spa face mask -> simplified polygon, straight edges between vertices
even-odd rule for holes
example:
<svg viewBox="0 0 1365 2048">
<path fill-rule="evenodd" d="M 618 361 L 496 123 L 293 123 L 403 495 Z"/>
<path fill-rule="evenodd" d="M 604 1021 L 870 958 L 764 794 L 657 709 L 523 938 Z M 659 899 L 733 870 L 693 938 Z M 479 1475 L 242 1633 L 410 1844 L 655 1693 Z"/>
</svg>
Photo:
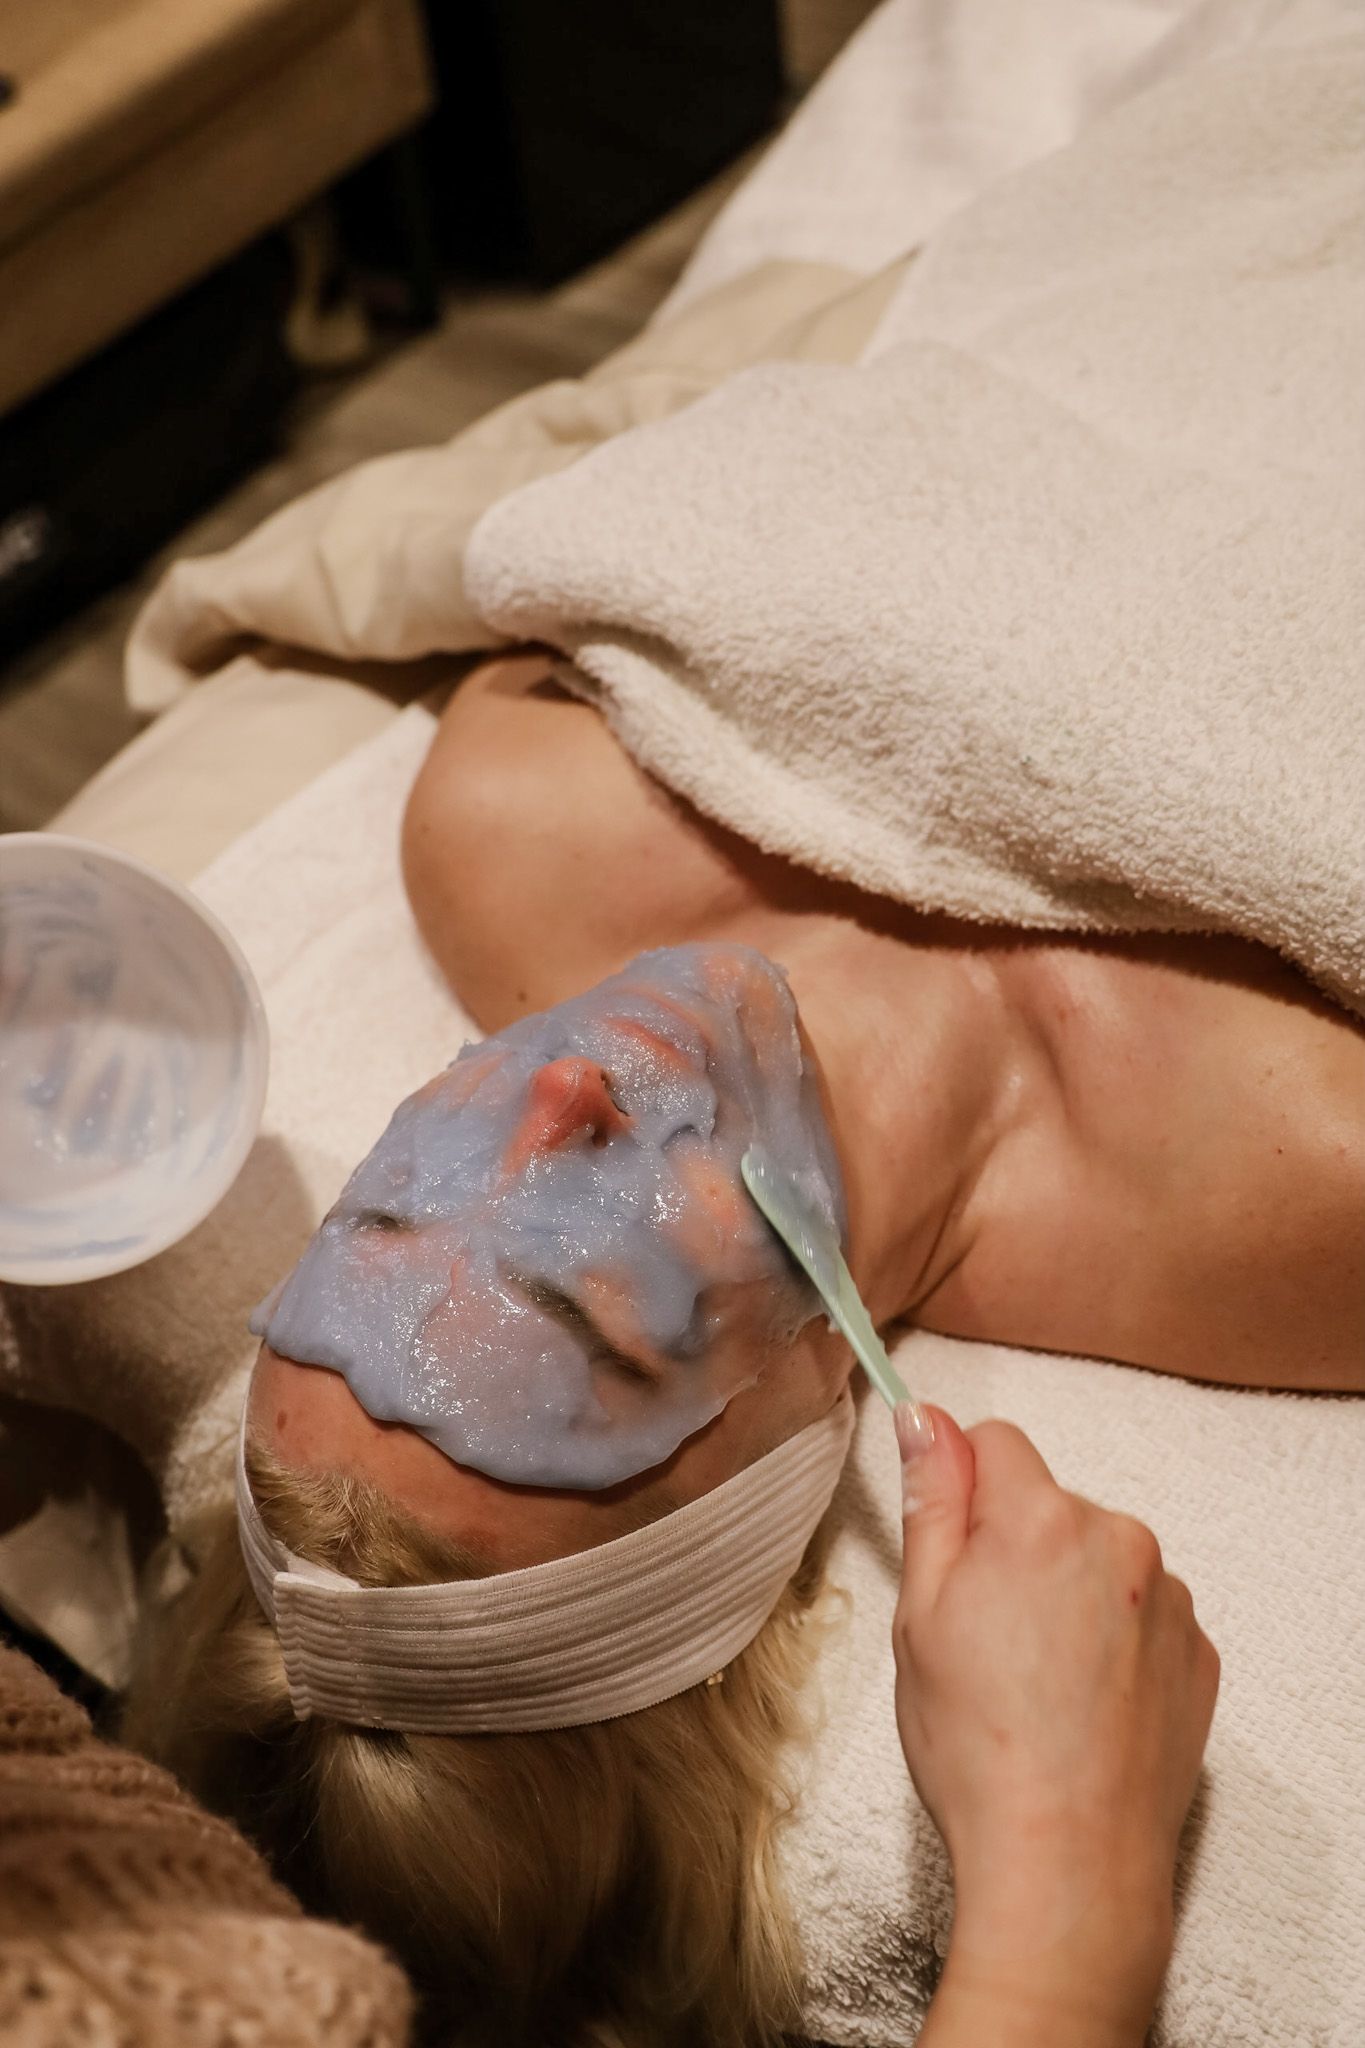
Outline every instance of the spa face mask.
<svg viewBox="0 0 1365 2048">
<path fill-rule="evenodd" d="M 745 1194 L 738 1164 L 747 1146 L 760 1144 L 843 1236 L 844 1211 L 837 1163 L 783 973 L 747 947 L 695 946 L 651 952 L 593 990 L 464 1050 L 451 1067 L 403 1103 L 288 1277 L 255 1313 L 250 1327 L 283 1356 L 340 1371 L 369 1415 L 410 1425 L 456 1461 L 511 1484 L 602 1489 L 658 1465 L 756 1378 L 762 1363 L 819 1311 L 819 1302 Z"/>
</svg>

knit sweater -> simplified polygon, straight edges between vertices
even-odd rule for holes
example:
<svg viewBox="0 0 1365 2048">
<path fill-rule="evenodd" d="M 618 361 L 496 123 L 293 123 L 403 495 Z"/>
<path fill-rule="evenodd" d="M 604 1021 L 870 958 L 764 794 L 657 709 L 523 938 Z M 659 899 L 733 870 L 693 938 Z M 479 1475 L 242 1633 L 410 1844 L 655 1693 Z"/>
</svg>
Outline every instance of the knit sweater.
<svg viewBox="0 0 1365 2048">
<path fill-rule="evenodd" d="M 10 2048 L 270 2048 L 398 2048 L 408 2040 L 411 1996 L 397 1966 L 353 1932 L 306 1918 L 235 1828 L 203 1811 L 164 1771 L 95 1737 L 86 1715 L 23 1655 L 0 1648 L 0 2039 Z"/>
</svg>

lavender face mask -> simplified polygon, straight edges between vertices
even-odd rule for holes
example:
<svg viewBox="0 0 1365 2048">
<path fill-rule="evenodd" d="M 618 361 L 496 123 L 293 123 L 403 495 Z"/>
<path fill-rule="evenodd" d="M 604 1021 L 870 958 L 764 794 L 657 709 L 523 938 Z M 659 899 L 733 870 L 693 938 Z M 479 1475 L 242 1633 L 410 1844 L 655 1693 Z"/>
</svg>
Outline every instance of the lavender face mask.
<svg viewBox="0 0 1365 2048">
<path fill-rule="evenodd" d="M 688 946 L 649 953 L 597 988 L 464 1050 L 450 1068 L 403 1103 L 288 1277 L 252 1316 L 251 1329 L 285 1357 L 339 1371 L 369 1415 L 410 1425 L 454 1460 L 507 1483 L 600 1490 L 658 1465 L 756 1378 L 765 1356 L 819 1312 L 819 1301 L 746 1196 L 738 1167 L 745 1148 L 760 1143 L 842 1237 L 845 1208 L 837 1163 L 783 973 L 748 947 Z"/>
</svg>

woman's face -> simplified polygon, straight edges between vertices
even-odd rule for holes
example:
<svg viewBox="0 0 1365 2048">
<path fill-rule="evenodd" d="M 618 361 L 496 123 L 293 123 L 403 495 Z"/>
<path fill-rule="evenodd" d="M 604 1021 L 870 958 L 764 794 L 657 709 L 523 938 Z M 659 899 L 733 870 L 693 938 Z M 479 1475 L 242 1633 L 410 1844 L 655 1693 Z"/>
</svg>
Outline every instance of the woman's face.
<svg viewBox="0 0 1365 2048">
<path fill-rule="evenodd" d="M 400 1423 L 462 1469 L 518 1489 L 616 1491 L 665 1466 L 707 1427 L 728 1456 L 760 1437 L 767 1448 L 817 1414 L 838 1389 L 841 1355 L 817 1324 L 818 1302 L 749 1201 L 738 1172 L 744 1150 L 759 1142 L 842 1224 L 839 1172 L 785 980 L 761 955 L 736 947 L 685 947 L 647 956 L 608 983 L 477 1046 L 402 1105 L 294 1270 L 254 1319 L 275 1362 L 265 1369 L 285 1386 L 284 1365 L 331 1367 L 373 1424 Z M 339 1417 L 346 1408 L 332 1392 L 314 1396 Z"/>
</svg>

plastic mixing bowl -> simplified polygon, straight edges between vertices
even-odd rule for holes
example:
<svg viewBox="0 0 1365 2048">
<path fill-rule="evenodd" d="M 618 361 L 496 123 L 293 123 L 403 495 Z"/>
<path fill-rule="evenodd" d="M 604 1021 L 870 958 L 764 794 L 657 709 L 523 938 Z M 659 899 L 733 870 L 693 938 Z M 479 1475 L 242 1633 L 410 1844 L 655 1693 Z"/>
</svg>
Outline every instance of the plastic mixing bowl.
<svg viewBox="0 0 1365 2048">
<path fill-rule="evenodd" d="M 179 1240 L 209 1213 L 234 1181 L 258 1131 L 268 1074 L 268 1032 L 259 990 L 239 948 L 217 919 L 187 891 L 134 859 L 57 833 L 0 835 L 0 1280 L 30 1284 L 84 1281 L 133 1267 Z"/>
</svg>

